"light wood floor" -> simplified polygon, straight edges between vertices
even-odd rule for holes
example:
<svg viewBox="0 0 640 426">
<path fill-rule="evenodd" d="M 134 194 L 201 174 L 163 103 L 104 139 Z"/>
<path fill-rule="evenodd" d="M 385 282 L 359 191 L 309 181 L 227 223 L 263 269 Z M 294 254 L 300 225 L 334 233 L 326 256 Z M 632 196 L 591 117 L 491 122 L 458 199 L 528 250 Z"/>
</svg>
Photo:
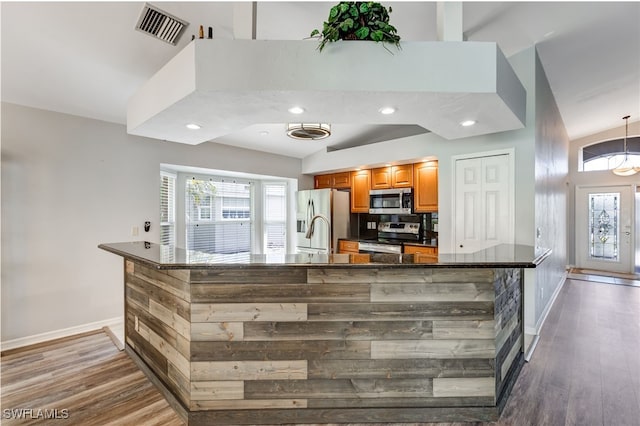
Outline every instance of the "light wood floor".
<svg viewBox="0 0 640 426">
<path fill-rule="evenodd" d="M 494 426 L 583 425 L 624 426 L 640 426 L 640 288 L 569 279 L 565 284 L 546 322 L 537 348 L 530 362 L 524 366 L 501 418 Z M 180 425 L 180 420 L 153 386 L 123 352 L 119 352 L 105 333 L 96 332 L 3 353 L 1 358 L 2 410 L 20 408 L 68 409 L 69 421 L 19 421 L 2 418 L 2 424 L 163 425 Z"/>
<path fill-rule="evenodd" d="M 165 426 L 183 424 L 159 392 L 124 352 L 119 351 L 105 332 L 97 331 L 2 353 L 1 362 L 1 391 L 2 425 L 41 425 L 45 424 L 76 425 L 151 425 Z M 23 414 L 23 419 L 8 418 L 6 410 L 22 408 L 33 410 Z M 39 409 L 58 415 L 58 420 L 46 420 Z"/>
</svg>

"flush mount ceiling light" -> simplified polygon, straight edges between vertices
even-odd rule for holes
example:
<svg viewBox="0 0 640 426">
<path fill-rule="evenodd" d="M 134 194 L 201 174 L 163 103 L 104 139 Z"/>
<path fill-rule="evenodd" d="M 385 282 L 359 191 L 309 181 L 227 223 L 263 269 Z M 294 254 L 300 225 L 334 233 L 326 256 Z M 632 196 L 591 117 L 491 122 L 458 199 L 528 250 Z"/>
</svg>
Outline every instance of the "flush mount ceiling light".
<svg viewBox="0 0 640 426">
<path fill-rule="evenodd" d="M 467 127 L 472 126 L 476 124 L 476 121 L 474 120 L 466 120 L 461 122 L 460 121 L 460 125 L 464 127 Z"/>
<path fill-rule="evenodd" d="M 189 123 L 184 126 L 191 130 L 197 130 L 201 129 L 201 126 L 197 124 L 193 123 Z"/>
<path fill-rule="evenodd" d="M 287 126 L 287 135 L 292 138 L 300 140 L 318 140 L 323 139 L 331 135 L 331 128 L 330 124 L 322 123 L 289 123 Z"/>
<path fill-rule="evenodd" d="M 625 126 L 624 149 L 624 158 L 621 164 L 616 167 L 612 170 L 615 175 L 622 176 L 631 176 L 635 174 L 640 171 L 640 167 L 635 167 L 629 159 L 628 156 L 627 138 L 628 134 L 628 119 L 631 117 L 628 115 L 622 118 L 625 120 Z"/>
<path fill-rule="evenodd" d="M 295 106 L 290 108 L 289 107 L 288 112 L 289 112 L 293 114 L 301 114 L 305 111 L 304 108 L 297 106 Z"/>
<path fill-rule="evenodd" d="M 378 110 L 381 114 L 386 115 L 388 115 L 392 114 L 396 112 L 396 109 L 393 107 L 383 107 Z"/>
</svg>

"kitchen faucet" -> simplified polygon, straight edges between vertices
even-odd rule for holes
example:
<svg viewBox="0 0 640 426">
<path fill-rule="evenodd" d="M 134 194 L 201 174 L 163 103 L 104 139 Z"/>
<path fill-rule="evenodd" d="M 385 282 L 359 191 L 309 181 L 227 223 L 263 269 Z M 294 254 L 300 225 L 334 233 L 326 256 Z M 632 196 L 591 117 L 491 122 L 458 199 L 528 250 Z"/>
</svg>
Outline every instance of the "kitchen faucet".
<svg viewBox="0 0 640 426">
<path fill-rule="evenodd" d="M 309 239 L 312 237 L 314 230 L 314 222 L 318 219 L 322 219 L 326 223 L 327 227 L 328 241 L 327 250 L 327 254 L 331 254 L 331 244 L 332 240 L 331 235 L 331 228 L 329 219 L 325 216 L 321 214 L 316 214 L 311 220 L 306 233 L 305 238 Z"/>
</svg>

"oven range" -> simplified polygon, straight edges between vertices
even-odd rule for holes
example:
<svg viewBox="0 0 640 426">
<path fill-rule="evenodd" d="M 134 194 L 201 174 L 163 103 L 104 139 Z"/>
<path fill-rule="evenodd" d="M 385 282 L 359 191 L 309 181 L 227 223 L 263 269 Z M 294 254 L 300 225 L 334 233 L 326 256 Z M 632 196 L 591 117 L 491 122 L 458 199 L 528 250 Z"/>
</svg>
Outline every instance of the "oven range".
<svg viewBox="0 0 640 426">
<path fill-rule="evenodd" d="M 402 242 L 414 242 L 419 240 L 420 232 L 420 224 L 409 222 L 380 222 L 378 225 L 378 237 L 377 241 L 360 241 L 359 250 L 362 253 L 381 253 L 402 254 Z"/>
</svg>

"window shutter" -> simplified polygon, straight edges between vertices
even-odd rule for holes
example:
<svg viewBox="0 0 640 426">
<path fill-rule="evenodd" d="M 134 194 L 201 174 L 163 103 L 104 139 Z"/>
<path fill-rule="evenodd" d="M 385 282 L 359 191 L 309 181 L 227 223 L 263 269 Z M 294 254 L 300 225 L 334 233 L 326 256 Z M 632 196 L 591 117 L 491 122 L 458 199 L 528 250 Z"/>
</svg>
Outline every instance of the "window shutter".
<svg viewBox="0 0 640 426">
<path fill-rule="evenodd" d="M 176 176 L 172 174 L 164 172 L 161 172 L 160 199 L 160 205 L 161 209 L 160 214 L 160 243 L 164 245 L 175 245 L 175 190 Z"/>
</svg>

